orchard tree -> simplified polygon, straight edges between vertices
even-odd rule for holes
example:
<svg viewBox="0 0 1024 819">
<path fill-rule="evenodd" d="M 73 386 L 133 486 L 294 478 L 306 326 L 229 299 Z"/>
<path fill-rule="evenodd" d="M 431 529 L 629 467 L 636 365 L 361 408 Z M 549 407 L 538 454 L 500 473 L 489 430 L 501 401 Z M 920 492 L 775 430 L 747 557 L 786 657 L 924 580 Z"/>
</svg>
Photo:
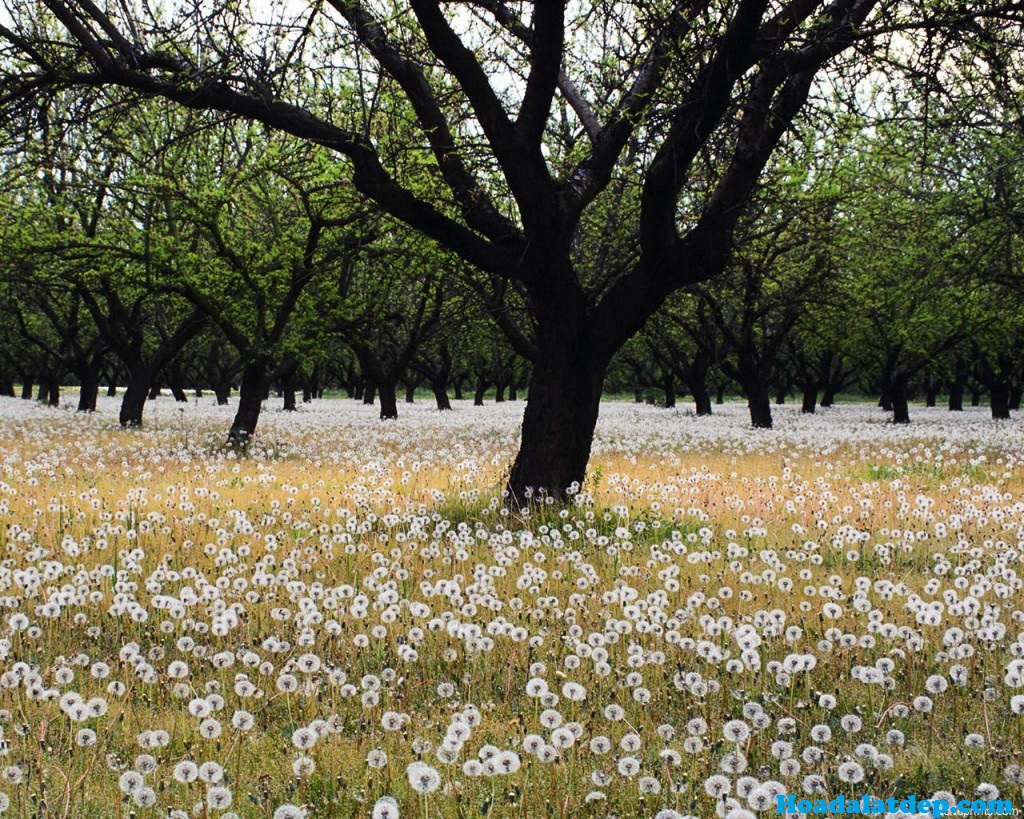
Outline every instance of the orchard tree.
<svg viewBox="0 0 1024 819">
<path fill-rule="evenodd" d="M 1020 37 L 1019 3 L 908 2 L 904 0 L 775 0 L 599 2 L 328 0 L 303 7 L 227 4 L 212 10 L 199 2 L 164 7 L 130 0 L 101 7 L 90 0 L 32 0 L 11 9 L 11 19 L 0 31 L 5 45 L 0 100 L 15 115 L 23 102 L 67 87 L 169 99 L 189 108 L 221 111 L 326 147 L 338 155 L 359 191 L 394 216 L 482 271 L 521 287 L 528 303 L 532 374 L 520 448 L 508 484 L 515 499 L 540 486 L 557 495 L 584 478 L 606 369 L 613 355 L 676 290 L 715 278 L 730 260 L 736 226 L 773 151 L 809 102 L 824 71 L 852 74 L 880 58 L 914 59 L 915 32 L 928 25 L 942 46 L 947 32 L 966 50 L 975 26 L 1002 37 Z M 612 275 L 591 276 L 573 261 L 587 218 L 623 174 L 639 179 L 638 205 L 625 227 L 635 243 L 632 260 Z M 435 185 L 408 184 L 394 168 L 412 153 L 431 169 Z M 402 136 L 403 151 L 377 133 L 385 116 L 403 119 L 388 132 Z"/>
</svg>

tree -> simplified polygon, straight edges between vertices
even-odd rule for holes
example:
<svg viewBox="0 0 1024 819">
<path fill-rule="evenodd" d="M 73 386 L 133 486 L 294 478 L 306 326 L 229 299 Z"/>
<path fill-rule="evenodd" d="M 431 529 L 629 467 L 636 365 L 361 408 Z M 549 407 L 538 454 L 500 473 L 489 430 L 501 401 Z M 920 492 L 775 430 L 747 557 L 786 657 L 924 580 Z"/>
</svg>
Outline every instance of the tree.
<svg viewBox="0 0 1024 819">
<path fill-rule="evenodd" d="M 246 25 L 244 6 L 229 4 L 212 13 L 197 3 L 160 17 L 150 4 L 98 6 L 90 0 L 48 0 L 16 9 L 12 26 L 0 30 L 7 45 L 6 76 L 0 79 L 0 97 L 9 107 L 56 88 L 117 89 L 250 119 L 336 151 L 351 168 L 354 185 L 394 217 L 449 249 L 484 273 L 514 283 L 526 296 L 530 318 L 528 349 L 533 366 L 520 450 L 511 471 L 508 488 L 516 499 L 541 486 L 556 495 L 584 479 L 605 372 L 613 355 L 676 290 L 718 276 L 729 260 L 737 223 L 771 154 L 805 105 L 824 66 L 851 72 L 854 45 L 880 45 L 895 31 L 903 44 L 923 24 L 940 27 L 999 18 L 1019 20 L 1016 4 L 970 7 L 940 0 L 922 6 L 897 0 L 747 0 L 571 4 L 562 1 L 515 5 L 496 0 L 454 4 L 431 0 L 313 3 L 299 20 L 256 27 Z M 587 278 L 573 258 L 589 213 L 622 173 L 637 174 L 641 196 L 628 231 L 634 242 L 633 261 L 613 274 Z M 402 98 L 410 115 L 403 146 L 430 163 L 437 184 L 424 188 L 405 184 L 373 137 L 382 90 Z M 504 66 L 500 88 L 487 74 Z M 343 49 L 351 59 L 333 59 Z"/>
</svg>

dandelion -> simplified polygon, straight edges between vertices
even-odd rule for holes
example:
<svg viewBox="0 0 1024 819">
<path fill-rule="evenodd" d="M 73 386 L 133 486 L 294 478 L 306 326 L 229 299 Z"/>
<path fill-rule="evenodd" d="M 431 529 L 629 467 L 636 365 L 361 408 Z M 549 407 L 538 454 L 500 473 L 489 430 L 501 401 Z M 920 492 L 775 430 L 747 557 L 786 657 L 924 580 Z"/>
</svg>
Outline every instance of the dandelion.
<svg viewBox="0 0 1024 819">
<path fill-rule="evenodd" d="M 864 770 L 858 763 L 851 761 L 841 763 L 837 770 L 837 774 L 840 780 L 845 783 L 857 783 L 863 781 L 864 777 Z"/>
<path fill-rule="evenodd" d="M 441 778 L 437 770 L 421 762 L 417 761 L 410 764 L 407 768 L 407 777 L 411 787 L 418 793 L 423 794 L 428 794 L 436 790 L 441 785 Z"/>
<path fill-rule="evenodd" d="M 377 800 L 373 807 L 371 814 L 372 819 L 399 819 L 400 814 L 397 801 L 392 796 L 384 796 Z"/>
<path fill-rule="evenodd" d="M 199 768 L 195 763 L 189 760 L 183 760 L 176 764 L 173 770 L 173 778 L 179 782 L 187 784 L 195 781 L 199 775 Z"/>
</svg>

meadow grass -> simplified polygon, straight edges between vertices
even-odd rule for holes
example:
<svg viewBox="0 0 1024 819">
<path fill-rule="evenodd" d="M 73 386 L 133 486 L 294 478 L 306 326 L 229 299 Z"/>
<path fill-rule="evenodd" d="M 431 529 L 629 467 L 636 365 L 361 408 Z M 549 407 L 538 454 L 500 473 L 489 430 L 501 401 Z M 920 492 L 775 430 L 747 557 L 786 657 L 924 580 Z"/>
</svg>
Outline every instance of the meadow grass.
<svg viewBox="0 0 1024 819">
<path fill-rule="evenodd" d="M 915 430 L 894 429 L 866 407 L 840 408 L 816 420 L 785 414 L 774 434 L 747 430 L 740 411 L 710 421 L 623 404 L 606 407 L 587 478 L 570 504 L 507 509 L 500 491 L 516 441 L 517 407 L 460 408 L 451 415 L 412 409 L 397 423 L 377 423 L 372 408 L 335 400 L 293 416 L 271 412 L 246 455 L 222 447 L 223 409 L 160 405 L 146 430 L 120 431 L 106 411 L 87 417 L 0 401 L 0 515 L 6 542 L 0 573 L 0 721 L 3 743 L 0 782 L 11 815 L 57 817 L 288 816 L 746 816 L 774 808 L 774 793 L 898 796 L 943 792 L 1019 799 L 1024 636 L 1019 565 L 1024 524 L 1019 427 L 933 414 Z"/>
</svg>

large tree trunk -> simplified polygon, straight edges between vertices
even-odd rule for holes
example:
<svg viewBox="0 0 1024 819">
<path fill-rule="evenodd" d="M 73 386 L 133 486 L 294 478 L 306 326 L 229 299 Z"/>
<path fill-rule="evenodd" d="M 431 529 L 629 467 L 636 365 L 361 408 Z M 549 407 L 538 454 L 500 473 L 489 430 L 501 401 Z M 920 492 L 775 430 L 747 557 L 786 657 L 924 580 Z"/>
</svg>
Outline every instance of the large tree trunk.
<svg viewBox="0 0 1024 819">
<path fill-rule="evenodd" d="M 964 390 L 965 386 L 963 380 L 958 379 L 954 379 L 949 382 L 948 387 L 949 391 L 948 406 L 949 411 L 963 411 L 964 397 Z"/>
<path fill-rule="evenodd" d="M 892 378 L 892 381 L 888 393 L 891 409 L 893 415 L 892 419 L 894 424 L 906 424 L 910 423 L 908 399 L 908 387 L 906 379 L 901 377 Z"/>
<path fill-rule="evenodd" d="M 96 408 L 100 383 L 99 374 L 88 367 L 83 367 L 78 374 L 80 382 L 80 390 L 77 411 L 82 412 L 95 412 Z"/>
<path fill-rule="evenodd" d="M 488 387 L 488 383 L 484 378 L 480 378 L 477 383 L 474 395 L 474 406 L 483 406 L 485 394 Z"/>
<path fill-rule="evenodd" d="M 239 401 L 235 416 L 229 431 L 229 441 L 238 444 L 244 444 L 253 436 L 257 427 L 266 388 L 266 363 L 261 360 L 247 362 L 243 367 L 239 393 Z"/>
<path fill-rule="evenodd" d="M 225 381 L 214 385 L 214 389 L 216 400 L 218 406 L 226 406 L 229 402 L 230 395 L 232 389 L 230 381 Z"/>
<path fill-rule="evenodd" d="M 282 374 L 282 395 L 283 401 L 282 410 L 291 412 L 297 410 L 297 394 L 295 373 L 292 367 L 290 371 Z"/>
<path fill-rule="evenodd" d="M 151 390 L 153 374 L 151 370 L 140 364 L 130 368 L 129 376 L 125 391 L 122 398 L 119 416 L 119 424 L 124 427 L 142 427 L 143 410 Z"/>
<path fill-rule="evenodd" d="M 1010 418 L 1009 395 L 1009 388 L 1006 382 L 1000 379 L 995 379 L 990 385 L 990 399 L 991 415 L 993 419 L 1005 420 Z"/>
<path fill-rule="evenodd" d="M 541 489 L 560 499 L 571 485 L 583 483 L 597 419 L 606 362 L 597 360 L 583 332 L 573 333 L 564 326 L 548 327 L 546 333 L 538 332 L 539 353 L 534 362 L 523 423 L 521 445 L 509 478 L 510 499 L 522 505 L 529 496 Z"/>
<path fill-rule="evenodd" d="M 748 400 L 748 406 L 752 427 L 761 429 L 770 429 L 773 425 L 771 408 L 770 391 L 768 387 L 753 378 L 751 382 L 744 385 Z"/>
<path fill-rule="evenodd" d="M 802 391 L 801 412 L 805 414 L 814 414 L 816 409 L 818 385 L 815 381 L 814 383 L 803 384 Z"/>
<path fill-rule="evenodd" d="M 382 382 L 378 384 L 378 389 L 380 401 L 380 416 L 381 420 L 393 420 L 398 418 L 397 397 L 397 383 L 393 382 Z"/>
<path fill-rule="evenodd" d="M 446 391 L 446 381 L 443 379 L 433 379 L 431 382 L 431 388 L 435 398 L 437 409 L 441 411 L 451 410 L 452 407 Z"/>
</svg>

